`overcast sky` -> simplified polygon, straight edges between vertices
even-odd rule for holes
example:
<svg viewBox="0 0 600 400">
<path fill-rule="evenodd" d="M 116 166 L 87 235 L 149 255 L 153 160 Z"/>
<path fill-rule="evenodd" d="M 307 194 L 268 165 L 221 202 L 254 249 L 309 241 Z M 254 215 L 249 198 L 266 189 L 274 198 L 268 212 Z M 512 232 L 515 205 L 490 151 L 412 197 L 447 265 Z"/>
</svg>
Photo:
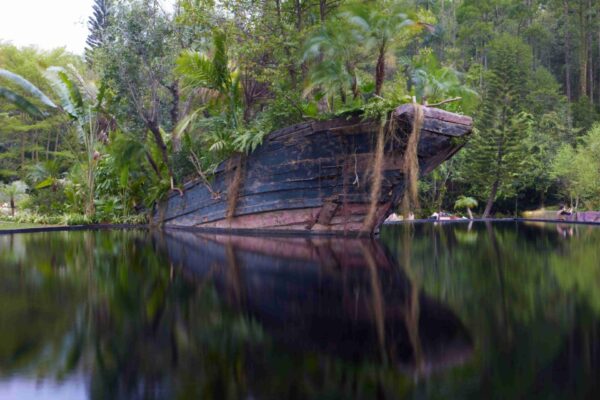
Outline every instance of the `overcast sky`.
<svg viewBox="0 0 600 400">
<path fill-rule="evenodd" d="M 92 11 L 92 0 L 0 0 L 0 40 L 11 42 L 15 45 L 20 46 L 35 45 L 43 49 L 51 49 L 57 47 L 65 47 L 71 51 L 82 55 L 87 35 L 87 20 Z"/>
<path fill-rule="evenodd" d="M 58 47 L 66 47 L 69 51 L 79 54 L 83 53 L 88 32 L 87 27 L 87 21 L 92 12 L 93 0 L 0 0 L 0 41 L 13 43 L 14 45 L 21 46 L 35 45 L 42 49 L 50 49 Z M 167 4 L 174 0 L 164 0 L 160 2 Z"/>
</svg>

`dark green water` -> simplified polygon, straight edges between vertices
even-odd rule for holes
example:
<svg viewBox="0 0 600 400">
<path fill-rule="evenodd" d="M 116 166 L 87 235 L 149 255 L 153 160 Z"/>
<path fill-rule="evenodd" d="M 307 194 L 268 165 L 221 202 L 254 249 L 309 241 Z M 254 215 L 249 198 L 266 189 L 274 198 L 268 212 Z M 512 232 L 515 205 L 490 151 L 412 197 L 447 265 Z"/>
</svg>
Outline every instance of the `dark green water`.
<svg viewBox="0 0 600 400">
<path fill-rule="evenodd" d="M 463 224 L 386 226 L 379 241 L 330 239 L 232 237 L 184 233 L 163 234 L 140 231 L 60 232 L 0 236 L 0 399 L 109 399 L 182 398 L 248 399 L 541 398 L 594 398 L 600 388 L 600 229 L 587 226 L 527 225 L 515 223 Z"/>
</svg>

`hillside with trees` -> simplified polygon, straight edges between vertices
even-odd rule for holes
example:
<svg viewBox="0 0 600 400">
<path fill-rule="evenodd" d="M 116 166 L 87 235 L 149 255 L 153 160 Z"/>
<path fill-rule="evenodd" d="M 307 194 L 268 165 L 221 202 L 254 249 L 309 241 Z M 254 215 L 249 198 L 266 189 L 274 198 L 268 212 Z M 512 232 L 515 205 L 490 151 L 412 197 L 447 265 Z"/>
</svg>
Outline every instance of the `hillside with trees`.
<svg viewBox="0 0 600 400">
<path fill-rule="evenodd" d="M 474 117 L 476 131 L 463 151 L 419 182 L 419 217 L 460 206 L 477 215 L 515 215 L 522 211 L 566 203 L 580 210 L 600 208 L 600 3 L 592 0 L 271 0 L 260 2 L 244 0 L 177 0 L 171 12 L 153 0 L 95 0 L 85 55 L 77 56 L 60 49 L 49 51 L 16 47 L 0 41 L 0 180 L 4 183 L 0 198 L 16 201 L 17 219 L 57 223 L 144 221 L 154 202 L 181 188 L 186 180 L 199 178 L 208 182 L 217 164 L 235 152 L 252 152 L 271 130 L 303 121 L 359 111 L 371 115 L 414 100 L 422 104 L 444 103 L 439 107 Z"/>
</svg>

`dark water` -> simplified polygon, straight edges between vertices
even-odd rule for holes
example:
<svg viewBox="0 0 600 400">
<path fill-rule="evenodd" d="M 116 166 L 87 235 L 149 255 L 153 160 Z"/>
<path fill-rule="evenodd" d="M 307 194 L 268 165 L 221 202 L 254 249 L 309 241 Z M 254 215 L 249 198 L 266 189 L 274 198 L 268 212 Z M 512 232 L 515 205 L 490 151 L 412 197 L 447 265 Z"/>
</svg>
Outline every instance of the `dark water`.
<svg viewBox="0 0 600 400">
<path fill-rule="evenodd" d="M 442 225 L 386 226 L 379 241 L 320 238 L 266 238 L 199 235 L 183 232 L 168 234 L 139 231 L 59 232 L 0 236 L 0 399 L 133 399 L 156 398 L 274 399 L 461 398 L 595 398 L 600 391 L 600 229 L 586 226 L 463 223 Z"/>
</svg>

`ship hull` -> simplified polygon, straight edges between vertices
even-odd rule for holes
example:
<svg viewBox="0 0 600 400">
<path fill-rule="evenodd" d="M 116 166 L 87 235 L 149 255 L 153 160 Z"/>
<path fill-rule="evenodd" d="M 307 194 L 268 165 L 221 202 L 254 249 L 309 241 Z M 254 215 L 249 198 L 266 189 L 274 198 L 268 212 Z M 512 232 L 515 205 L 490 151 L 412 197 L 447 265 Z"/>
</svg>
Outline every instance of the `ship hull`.
<svg viewBox="0 0 600 400">
<path fill-rule="evenodd" d="M 220 164 L 210 184 L 200 179 L 189 183 L 185 186 L 183 195 L 173 194 L 155 212 L 155 221 L 168 228 L 197 228 L 215 230 L 256 231 L 278 231 L 297 233 L 324 233 L 347 234 L 367 231 L 373 234 L 393 210 L 398 207 L 403 195 L 405 179 L 403 172 L 404 154 L 408 137 L 412 129 L 414 106 L 402 106 L 394 112 L 396 127 L 392 136 L 386 141 L 382 171 L 383 180 L 372 226 L 366 227 L 364 223 L 370 208 L 371 180 L 376 142 L 380 127 L 378 122 L 362 120 L 358 117 L 343 118 L 295 125 L 272 133 L 266 137 L 262 145 L 249 155 L 234 157 Z M 470 118 L 431 108 L 423 108 L 424 116 L 417 153 L 421 174 L 426 174 L 458 151 L 464 144 L 464 137 L 470 133 L 472 125 Z"/>
</svg>

